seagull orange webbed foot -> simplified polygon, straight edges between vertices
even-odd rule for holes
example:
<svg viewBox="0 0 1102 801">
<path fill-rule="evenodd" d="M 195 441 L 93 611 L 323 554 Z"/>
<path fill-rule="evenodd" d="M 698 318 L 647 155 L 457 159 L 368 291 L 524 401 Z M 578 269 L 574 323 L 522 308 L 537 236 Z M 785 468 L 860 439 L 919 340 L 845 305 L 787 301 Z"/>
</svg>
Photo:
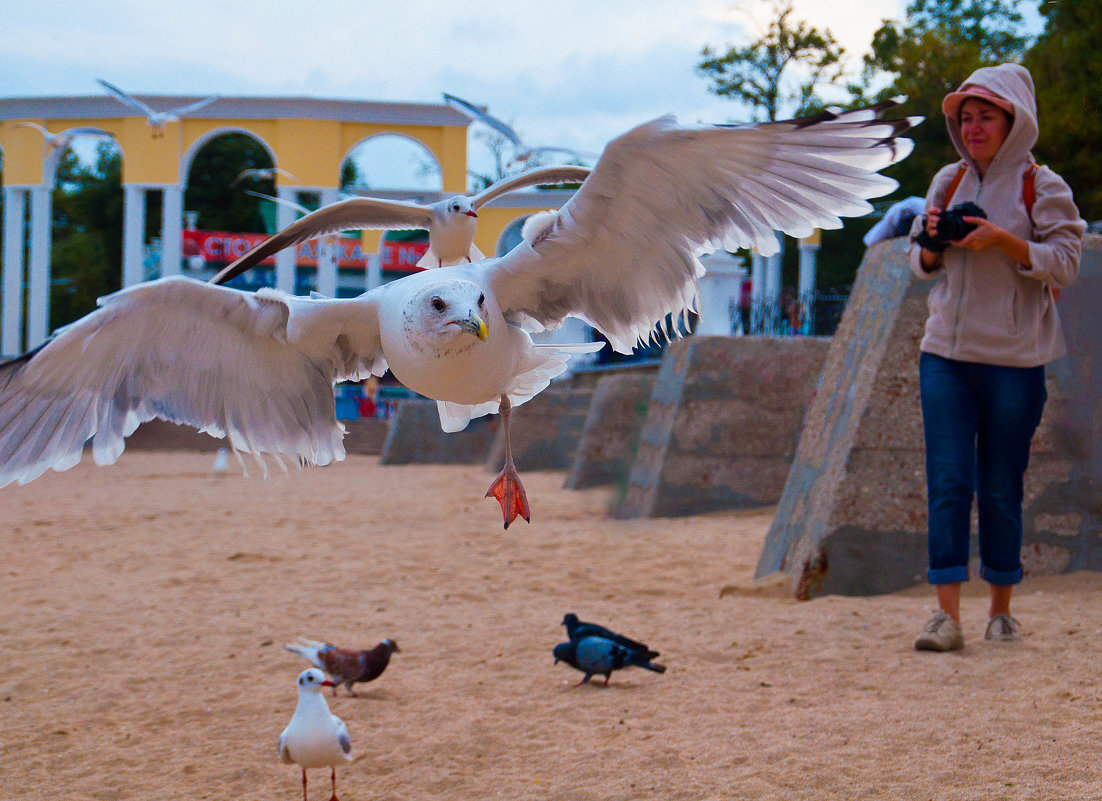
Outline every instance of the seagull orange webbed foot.
<svg viewBox="0 0 1102 801">
<path fill-rule="evenodd" d="M 503 469 L 492 483 L 485 497 L 494 497 L 502 507 L 505 530 L 519 515 L 530 523 L 530 510 L 525 491 L 520 481 L 519 475 L 512 458 L 511 447 L 510 424 L 511 403 L 506 395 L 502 395 L 499 407 L 505 439 L 505 463 Z"/>
</svg>

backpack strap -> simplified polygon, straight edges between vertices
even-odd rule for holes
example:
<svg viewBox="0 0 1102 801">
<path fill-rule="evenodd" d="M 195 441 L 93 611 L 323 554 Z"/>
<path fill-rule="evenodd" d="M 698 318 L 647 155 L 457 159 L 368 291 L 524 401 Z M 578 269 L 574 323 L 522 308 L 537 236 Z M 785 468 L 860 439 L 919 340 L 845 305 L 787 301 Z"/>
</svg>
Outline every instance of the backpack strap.
<svg viewBox="0 0 1102 801">
<path fill-rule="evenodd" d="M 968 167 L 967 163 L 962 160 L 958 166 L 958 171 L 951 180 L 946 192 L 942 205 L 943 210 L 948 208 L 952 198 L 967 171 Z"/>
</svg>

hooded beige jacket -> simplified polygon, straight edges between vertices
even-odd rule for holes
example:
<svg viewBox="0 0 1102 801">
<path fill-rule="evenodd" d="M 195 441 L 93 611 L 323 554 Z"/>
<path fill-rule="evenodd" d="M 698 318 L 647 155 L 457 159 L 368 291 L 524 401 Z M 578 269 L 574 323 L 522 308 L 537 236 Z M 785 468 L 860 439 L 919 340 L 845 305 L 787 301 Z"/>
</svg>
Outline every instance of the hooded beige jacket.
<svg viewBox="0 0 1102 801">
<path fill-rule="evenodd" d="M 1080 218 L 1068 186 L 1055 172 L 1040 166 L 1034 176 L 1036 199 L 1030 216 L 1023 201 L 1023 176 L 1034 161 L 1031 151 L 1038 135 L 1034 87 L 1029 71 L 1019 65 L 1005 64 L 977 70 L 960 87 L 981 86 L 1010 101 L 1015 109 L 1013 126 L 982 179 L 962 140 L 958 120 L 946 118 L 951 140 L 969 167 L 950 200 L 950 206 L 970 200 L 984 209 L 992 223 L 1029 242 L 1030 267 L 1018 263 L 996 247 L 979 252 L 950 245 L 929 273 L 920 264 L 920 248 L 914 244 L 909 252 L 912 271 L 921 278 L 938 278 L 929 296 L 929 315 L 920 349 L 943 357 L 963 361 L 1018 367 L 1037 367 L 1063 355 L 1066 350 L 1052 289 L 1065 287 L 1077 278 L 1086 223 Z M 935 175 L 926 198 L 926 207 L 944 209 L 944 196 L 960 165 L 956 163 L 944 167 Z M 920 215 L 913 225 L 912 236 L 920 231 L 925 219 Z"/>
</svg>

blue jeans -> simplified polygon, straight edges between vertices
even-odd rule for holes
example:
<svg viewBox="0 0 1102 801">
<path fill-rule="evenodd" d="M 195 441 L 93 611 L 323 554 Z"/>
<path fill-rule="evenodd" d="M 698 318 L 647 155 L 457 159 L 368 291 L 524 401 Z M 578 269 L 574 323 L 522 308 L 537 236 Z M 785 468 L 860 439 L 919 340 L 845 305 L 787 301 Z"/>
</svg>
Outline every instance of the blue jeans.
<svg viewBox="0 0 1102 801">
<path fill-rule="evenodd" d="M 1039 423 L 1047 397 L 1043 367 L 1019 368 L 958 361 L 923 352 L 920 357 L 920 392 L 925 434 L 929 517 L 929 583 L 938 584 L 967 581 L 972 500 L 975 494 L 978 508 L 981 578 L 994 585 L 1014 585 L 1021 580 L 1022 507 L 1024 474 L 1028 464 L 1031 440 Z"/>
</svg>

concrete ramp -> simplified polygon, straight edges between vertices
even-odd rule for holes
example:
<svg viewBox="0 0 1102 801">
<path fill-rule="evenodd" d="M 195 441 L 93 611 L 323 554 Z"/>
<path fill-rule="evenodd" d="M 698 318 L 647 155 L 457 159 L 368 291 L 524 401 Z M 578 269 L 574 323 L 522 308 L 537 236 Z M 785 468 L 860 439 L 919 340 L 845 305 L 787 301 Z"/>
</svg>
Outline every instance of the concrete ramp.
<svg viewBox="0 0 1102 801">
<path fill-rule="evenodd" d="M 795 594 L 802 598 L 831 593 L 861 595 L 890 592 L 925 581 L 927 524 L 923 437 L 918 382 L 918 349 L 927 313 L 927 295 L 934 282 L 913 279 L 906 262 L 906 239 L 898 239 L 876 245 L 866 253 L 845 313 L 830 346 L 819 391 L 809 411 L 796 455 L 758 564 L 758 577 L 781 569 L 791 577 Z M 1102 568 L 1102 340 L 1102 239 L 1092 236 L 1084 253 L 1080 281 L 1064 292 L 1058 304 L 1071 353 L 1048 368 L 1049 399 L 1026 477 L 1024 567 L 1031 574 Z"/>
</svg>

